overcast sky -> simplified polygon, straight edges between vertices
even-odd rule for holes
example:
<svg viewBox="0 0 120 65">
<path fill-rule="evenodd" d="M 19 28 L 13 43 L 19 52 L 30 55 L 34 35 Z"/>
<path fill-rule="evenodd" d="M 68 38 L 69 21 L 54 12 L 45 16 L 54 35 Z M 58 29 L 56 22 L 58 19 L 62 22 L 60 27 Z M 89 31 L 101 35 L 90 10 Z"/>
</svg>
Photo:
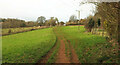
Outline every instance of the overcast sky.
<svg viewBox="0 0 120 65">
<path fill-rule="evenodd" d="M 95 9 L 95 5 L 93 4 L 86 4 L 79 6 L 79 1 L 81 0 L 0 0 L 0 18 L 16 18 L 28 21 L 36 21 L 39 16 L 45 16 L 48 20 L 51 17 L 56 17 L 60 20 L 58 21 L 65 21 L 65 22 L 69 20 L 69 18 L 71 15 L 75 15 L 78 16 L 78 12 L 75 10 L 81 10 L 80 17 L 80 18 L 84 18 L 90 15 L 90 14 L 94 15 L 93 14 L 91 10 Z"/>
</svg>

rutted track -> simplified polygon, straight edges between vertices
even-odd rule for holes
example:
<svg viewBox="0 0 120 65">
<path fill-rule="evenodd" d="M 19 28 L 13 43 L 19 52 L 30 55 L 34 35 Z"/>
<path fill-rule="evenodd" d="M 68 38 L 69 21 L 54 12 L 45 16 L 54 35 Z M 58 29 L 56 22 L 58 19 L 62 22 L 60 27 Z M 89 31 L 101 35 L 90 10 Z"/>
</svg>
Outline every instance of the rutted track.
<svg viewBox="0 0 120 65">
<path fill-rule="evenodd" d="M 47 63 L 48 61 L 48 60 L 52 54 L 55 49 L 56 49 L 57 45 L 57 38 L 56 36 L 56 41 L 54 46 L 52 47 L 50 51 L 48 51 L 48 53 L 42 57 L 43 58 L 39 60 L 36 64 L 36 65 L 40 65 L 42 63 Z M 54 31 L 53 30 L 53 32 L 54 32 Z"/>
<path fill-rule="evenodd" d="M 43 57 L 39 62 L 38 60 L 38 64 L 43 63 L 47 63 L 48 60 L 52 54 L 55 49 L 56 49 L 58 43 L 59 44 L 60 43 L 60 46 L 58 51 L 56 55 L 55 56 L 55 63 L 79 63 L 78 57 L 74 50 L 74 49 L 71 44 L 69 40 L 65 39 L 63 34 L 60 32 L 59 28 L 54 28 L 53 30 L 56 36 L 57 40 L 53 48 L 44 56 Z M 69 47 L 70 51 L 69 49 L 70 54 L 71 52 L 70 57 L 67 57 L 67 54 L 65 53 L 66 49 L 66 46 Z M 59 42 L 59 43 L 57 42 L 58 40 Z"/>
</svg>

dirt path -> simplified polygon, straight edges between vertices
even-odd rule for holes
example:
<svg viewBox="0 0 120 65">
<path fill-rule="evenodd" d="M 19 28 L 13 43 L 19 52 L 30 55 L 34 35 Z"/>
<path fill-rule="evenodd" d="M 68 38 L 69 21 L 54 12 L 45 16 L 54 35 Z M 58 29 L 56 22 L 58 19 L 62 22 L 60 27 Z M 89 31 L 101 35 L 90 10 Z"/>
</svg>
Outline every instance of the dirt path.
<svg viewBox="0 0 120 65">
<path fill-rule="evenodd" d="M 75 51 L 70 42 L 71 41 L 67 42 L 70 44 L 71 52 L 71 62 L 74 63 L 80 63 L 77 55 L 75 52 Z"/>
<path fill-rule="evenodd" d="M 60 43 L 60 48 L 56 58 L 56 63 L 70 63 L 69 59 L 70 58 L 66 57 L 65 50 L 65 44 L 63 40 L 61 38 Z"/>
<path fill-rule="evenodd" d="M 57 58 L 56 61 L 56 63 L 79 63 L 79 60 L 77 54 L 76 54 L 74 49 L 71 44 L 70 41 L 67 41 L 64 36 L 65 35 L 61 35 L 63 34 L 57 31 L 56 33 L 58 38 L 61 42 L 60 43 L 60 48 L 56 58 Z M 66 57 L 68 56 L 65 54 L 66 49 L 65 46 L 66 48 L 65 43 L 68 47 L 69 45 L 70 51 L 69 52 L 71 53 L 70 57 Z"/>
<path fill-rule="evenodd" d="M 57 31 L 55 27 L 54 32 L 55 33 L 57 37 L 57 41 L 60 41 L 58 42 L 56 42 L 56 43 L 52 49 L 44 56 L 43 57 L 40 61 L 37 61 L 39 62 L 35 65 L 39 65 L 41 63 L 47 63 L 48 60 L 52 54 L 55 49 L 56 49 L 58 43 L 59 44 L 60 43 L 60 46 L 58 51 L 55 57 L 55 63 L 79 63 L 78 57 L 76 53 L 75 52 L 75 51 L 70 42 L 70 41 L 64 38 L 64 34 L 63 36 L 59 31 L 58 29 Z M 67 58 L 67 54 L 65 53 L 66 51 L 66 46 L 69 47 L 69 52 L 71 53 L 69 58 L 68 56 Z M 66 44 L 68 45 L 65 45 Z"/>
</svg>

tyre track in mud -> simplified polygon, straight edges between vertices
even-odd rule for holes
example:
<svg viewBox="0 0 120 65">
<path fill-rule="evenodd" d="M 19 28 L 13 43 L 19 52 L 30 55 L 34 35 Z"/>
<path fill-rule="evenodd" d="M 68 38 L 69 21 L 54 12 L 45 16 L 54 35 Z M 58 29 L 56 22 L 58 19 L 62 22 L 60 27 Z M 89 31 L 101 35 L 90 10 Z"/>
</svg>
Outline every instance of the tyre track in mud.
<svg viewBox="0 0 120 65">
<path fill-rule="evenodd" d="M 60 46 L 57 53 L 55 57 L 55 63 L 79 63 L 78 57 L 77 54 L 76 54 L 74 49 L 71 44 L 69 40 L 65 39 L 64 35 L 58 31 L 61 31 L 57 28 L 53 28 L 55 29 L 53 30 L 56 36 L 56 38 L 57 40 L 55 44 L 51 50 L 44 56 L 43 57 L 40 61 L 38 61 L 36 65 L 38 65 L 42 63 L 47 63 L 48 59 L 49 59 L 53 52 L 56 48 L 58 43 L 57 41 L 61 41 L 60 42 Z M 65 45 L 66 43 L 68 47 L 69 45 L 70 51 L 68 52 L 72 52 L 71 53 L 70 57 L 66 57 L 68 56 L 65 54 L 66 49 Z"/>
<path fill-rule="evenodd" d="M 58 40 L 56 36 L 56 40 L 54 46 L 50 49 L 52 50 L 47 51 L 49 52 L 47 53 L 43 56 L 42 57 L 35 65 L 40 65 L 42 63 L 47 63 L 48 61 L 48 60 L 54 51 L 57 47 L 57 40 Z M 55 33 L 53 29 L 54 35 Z"/>
<path fill-rule="evenodd" d="M 61 42 L 59 43 L 61 44 L 60 47 L 58 54 L 56 58 L 57 58 L 56 63 L 80 63 L 77 55 L 75 52 L 75 51 L 71 44 L 69 40 L 65 39 L 64 35 L 62 35 L 64 34 L 57 31 L 57 35 L 59 35 L 57 37 L 59 38 Z M 70 57 L 67 57 L 67 55 L 65 53 L 66 48 L 65 50 L 65 45 L 66 43 L 68 47 L 69 45 L 70 51 L 68 52 L 72 52 L 71 53 Z"/>
</svg>

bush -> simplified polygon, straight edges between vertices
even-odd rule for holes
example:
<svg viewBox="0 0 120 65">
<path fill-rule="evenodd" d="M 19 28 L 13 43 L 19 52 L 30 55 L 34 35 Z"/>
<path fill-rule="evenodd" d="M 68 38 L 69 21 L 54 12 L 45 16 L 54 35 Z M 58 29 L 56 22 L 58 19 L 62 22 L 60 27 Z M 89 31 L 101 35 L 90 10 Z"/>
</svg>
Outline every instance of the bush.
<svg viewBox="0 0 120 65">
<path fill-rule="evenodd" d="M 20 27 L 26 27 L 26 24 L 24 23 L 20 25 L 22 26 Z"/>
<path fill-rule="evenodd" d="M 94 26 L 94 22 L 95 23 L 93 19 L 92 18 L 88 20 L 90 21 L 86 21 L 85 25 L 85 29 L 86 28 L 88 32 L 92 32 L 91 31 Z"/>
<path fill-rule="evenodd" d="M 8 32 L 10 34 L 12 32 L 10 28 Z"/>
</svg>

